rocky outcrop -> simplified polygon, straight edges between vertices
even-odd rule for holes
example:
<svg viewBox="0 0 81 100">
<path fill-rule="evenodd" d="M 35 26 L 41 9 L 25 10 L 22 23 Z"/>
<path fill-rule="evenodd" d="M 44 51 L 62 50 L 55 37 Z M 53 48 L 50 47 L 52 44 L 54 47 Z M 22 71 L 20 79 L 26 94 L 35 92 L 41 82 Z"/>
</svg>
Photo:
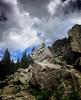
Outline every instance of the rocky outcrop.
<svg viewBox="0 0 81 100">
<path fill-rule="evenodd" d="M 77 40 L 80 34 L 80 30 L 81 30 L 79 25 L 75 25 L 68 33 L 68 38 L 61 39 L 56 41 L 55 42 L 50 49 L 45 47 L 45 46 L 43 43 L 42 45 L 32 56 L 33 59 L 35 63 L 36 64 L 32 65 L 34 69 L 33 68 L 32 74 L 33 72 L 33 75 L 30 81 L 33 85 L 36 85 L 43 89 L 47 89 L 49 88 L 56 87 L 60 84 L 58 80 L 62 79 L 65 80 L 62 76 L 66 76 L 66 74 L 70 75 L 70 76 L 67 77 L 70 77 L 71 76 L 72 73 L 73 77 L 75 75 L 71 72 L 70 74 L 71 68 L 69 70 L 69 74 L 68 71 L 67 64 L 76 65 L 80 64 L 80 54 L 79 50 L 80 52 L 79 42 L 75 41 L 76 40 Z M 72 45 L 73 43 L 76 47 L 76 43 L 79 49 L 74 50 L 74 46 Z M 78 35 L 77 33 L 78 31 Z M 51 63 L 50 61 L 51 59 Z M 80 39 L 79 40 L 80 42 Z"/>
<path fill-rule="evenodd" d="M 68 44 L 68 39 L 66 38 L 62 39 L 60 39 L 55 41 L 51 48 L 52 53 L 54 53 L 54 57 L 57 57 L 61 55 L 66 51 Z"/>
<path fill-rule="evenodd" d="M 71 56 L 69 57 L 75 58 L 72 60 L 75 61 L 71 63 L 74 63 L 75 67 L 81 71 L 80 66 L 81 68 L 81 25 L 77 25 L 77 24 L 73 26 L 68 32 L 68 39 L 70 46 L 71 52 Z M 72 56 L 73 56 L 74 57 L 72 57 Z"/>
<path fill-rule="evenodd" d="M 44 61 L 49 62 L 47 61 L 52 62 L 53 62 L 53 56 L 49 49 L 50 48 L 46 48 L 44 42 L 37 51 L 36 51 L 32 54 L 32 58 L 35 63 L 37 61 L 40 62 Z"/>
<path fill-rule="evenodd" d="M 56 40 L 52 46 L 50 47 L 50 51 L 51 51 L 54 58 L 54 62 L 57 63 L 59 61 L 63 61 L 63 57 L 69 52 L 69 48 L 70 48 L 69 42 L 67 38 L 63 38 L 63 39 Z"/>
<path fill-rule="evenodd" d="M 74 25 L 68 32 L 68 38 L 66 38 L 55 41 L 51 48 L 51 52 L 52 52 L 54 56 L 54 59 L 57 63 L 58 61 L 59 60 L 65 62 L 66 64 L 70 64 L 75 66 L 79 66 L 80 68 L 81 64 L 80 62 L 81 56 L 81 25 Z"/>
<path fill-rule="evenodd" d="M 74 25 L 69 31 L 68 33 L 68 37 L 70 41 L 72 51 L 75 52 L 81 53 L 81 25 Z"/>
</svg>

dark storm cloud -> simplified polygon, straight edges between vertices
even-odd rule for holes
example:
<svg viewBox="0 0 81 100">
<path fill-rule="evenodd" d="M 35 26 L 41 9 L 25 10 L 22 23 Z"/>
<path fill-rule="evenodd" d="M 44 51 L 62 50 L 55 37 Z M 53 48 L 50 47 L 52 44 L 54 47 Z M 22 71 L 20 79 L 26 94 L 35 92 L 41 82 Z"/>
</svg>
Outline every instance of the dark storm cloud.
<svg viewBox="0 0 81 100">
<path fill-rule="evenodd" d="M 0 17 L 3 17 L 1 21 L 0 22 L 0 42 L 6 41 L 5 40 L 8 36 L 9 35 L 8 31 L 12 28 L 14 28 L 18 27 L 16 19 L 18 19 L 16 17 L 17 13 L 16 15 L 15 2 L 16 0 L 13 1 L 9 0 L 0 0 Z M 3 19 L 6 18 L 6 20 Z"/>
<path fill-rule="evenodd" d="M 49 16 L 49 14 L 47 10 L 47 4 L 48 6 L 50 2 L 55 1 L 52 3 L 56 3 L 52 5 L 52 8 L 54 6 L 56 7 L 52 10 L 55 10 L 54 16 L 56 17 L 57 15 L 59 18 L 59 15 L 63 15 L 63 16 L 71 14 L 69 13 L 80 12 L 81 10 L 81 0 L 18 0 L 21 5 L 23 5 L 23 7 L 26 11 L 31 12 L 29 13 L 33 16 L 40 17 L 38 18 L 43 17 Z M 58 1 L 60 3 L 57 4 Z"/>
<path fill-rule="evenodd" d="M 8 21 L 9 21 L 8 16 L 12 11 L 12 8 L 10 4 L 6 2 L 4 1 L 6 0 L 0 0 L 0 16 L 3 17 L 5 16 L 7 19 L 8 20 L 1 20 L 0 23 L 0 40 L 1 42 L 5 39 L 8 34 L 5 33 L 5 31 L 7 31 L 10 27 Z"/>
<path fill-rule="evenodd" d="M 70 7 L 73 11 L 74 9 L 81 10 L 81 0 L 61 0 L 64 4 L 64 2 L 68 2 L 68 7 Z"/>
<path fill-rule="evenodd" d="M 62 0 L 62 1 L 64 5 L 64 7 L 62 4 L 62 9 L 65 15 L 68 15 L 70 13 L 74 13 L 75 12 L 79 13 L 81 10 L 81 0 Z M 59 7 L 58 8 L 59 10 Z"/>
<path fill-rule="evenodd" d="M 11 12 L 11 6 L 7 3 L 3 1 L 5 0 L 0 0 L 0 17 L 4 17 L 1 15 L 4 15 L 7 19 L 7 14 Z M 6 28 L 7 29 L 5 25 L 5 21 L 3 20 L 1 20 L 0 23 L 0 42 L 3 38 L 3 34 L 4 36 L 3 32 Z"/>
<path fill-rule="evenodd" d="M 30 13 L 30 15 L 37 17 L 40 17 L 38 18 L 43 17 L 48 15 L 48 13 L 46 6 L 48 5 L 48 4 L 50 0 L 18 0 L 21 5 L 23 5 L 23 8 Z"/>
<path fill-rule="evenodd" d="M 0 0 L 0 16 L 2 12 L 3 13 L 6 15 L 6 14 L 11 12 L 11 8 L 10 4 L 4 1 L 5 0 Z"/>
<path fill-rule="evenodd" d="M 81 0 L 0 0 L 0 16 L 2 12 L 5 16 L 6 16 L 8 20 L 6 21 L 0 21 L 0 47 L 7 47 L 7 46 L 13 49 L 16 48 L 14 49 L 27 48 L 25 47 L 30 45 L 29 44 L 37 43 L 41 40 L 40 36 L 38 39 L 37 33 L 44 33 L 44 38 L 48 40 L 54 40 L 58 38 L 58 37 L 62 37 L 66 35 L 66 30 L 67 30 L 74 24 L 70 22 L 73 21 L 73 16 L 75 21 L 76 20 L 80 18 L 81 14 Z M 70 19 L 71 17 L 71 21 Z M 21 41 L 22 39 L 22 43 Z M 77 21 L 76 22 L 77 24 Z M 16 46 L 17 45 L 19 46 Z"/>
</svg>

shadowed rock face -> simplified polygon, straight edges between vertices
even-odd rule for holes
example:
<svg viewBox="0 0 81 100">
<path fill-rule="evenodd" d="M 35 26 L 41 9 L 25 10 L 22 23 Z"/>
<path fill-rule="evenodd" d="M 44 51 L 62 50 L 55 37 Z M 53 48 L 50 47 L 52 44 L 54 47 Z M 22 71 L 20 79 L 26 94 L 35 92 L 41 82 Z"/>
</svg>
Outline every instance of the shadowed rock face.
<svg viewBox="0 0 81 100">
<path fill-rule="evenodd" d="M 51 48 L 51 51 L 54 56 L 54 58 L 61 56 L 63 56 L 63 55 L 70 47 L 68 41 L 68 39 L 66 38 L 62 39 L 60 39 L 55 41 Z"/>
<path fill-rule="evenodd" d="M 70 47 L 72 51 L 72 53 L 74 53 L 75 56 L 73 57 L 75 58 L 74 63 L 77 69 L 78 68 L 81 72 L 81 25 L 77 25 L 77 24 L 73 26 L 68 32 L 68 38 L 70 45 Z M 70 55 L 72 56 L 72 54 Z"/>
<path fill-rule="evenodd" d="M 72 51 L 75 52 L 81 53 L 81 25 L 75 25 L 71 28 L 73 29 L 70 29 L 68 33 L 68 37 L 70 41 Z"/>
<path fill-rule="evenodd" d="M 51 50 L 54 55 L 54 59 L 56 59 L 56 60 L 60 58 L 62 58 L 59 60 L 64 61 L 68 64 L 75 65 L 75 66 L 79 66 L 80 68 L 81 64 L 81 25 L 77 25 L 77 24 L 73 26 L 68 32 L 68 38 L 66 38 L 58 40 L 52 45 Z"/>
</svg>

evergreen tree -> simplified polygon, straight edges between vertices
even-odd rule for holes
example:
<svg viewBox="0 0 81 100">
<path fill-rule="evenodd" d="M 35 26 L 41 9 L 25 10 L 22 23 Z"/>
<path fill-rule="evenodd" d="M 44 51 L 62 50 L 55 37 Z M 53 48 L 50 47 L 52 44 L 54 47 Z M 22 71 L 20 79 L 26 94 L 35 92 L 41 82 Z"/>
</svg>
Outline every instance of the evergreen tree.
<svg viewBox="0 0 81 100">
<path fill-rule="evenodd" d="M 20 61 L 19 62 L 19 57 L 17 60 L 17 64 L 19 65 Z"/>
<path fill-rule="evenodd" d="M 12 58 L 11 64 L 14 65 L 14 60 Z"/>
<path fill-rule="evenodd" d="M 18 70 L 20 67 L 20 61 L 18 57 L 16 65 Z"/>
<path fill-rule="evenodd" d="M 7 48 L 4 54 L 4 56 L 2 60 L 2 73 L 3 77 L 5 77 L 13 72 L 13 70 L 12 67 L 13 69 L 11 62 L 10 53 Z"/>
<path fill-rule="evenodd" d="M 7 48 L 4 54 L 4 58 L 3 56 L 2 62 L 7 65 L 10 65 L 11 63 L 10 53 Z"/>
<path fill-rule="evenodd" d="M 28 66 L 28 62 L 27 64 L 28 61 L 26 51 L 25 51 L 22 56 L 21 61 L 21 67 L 23 68 L 27 68 Z"/>
</svg>

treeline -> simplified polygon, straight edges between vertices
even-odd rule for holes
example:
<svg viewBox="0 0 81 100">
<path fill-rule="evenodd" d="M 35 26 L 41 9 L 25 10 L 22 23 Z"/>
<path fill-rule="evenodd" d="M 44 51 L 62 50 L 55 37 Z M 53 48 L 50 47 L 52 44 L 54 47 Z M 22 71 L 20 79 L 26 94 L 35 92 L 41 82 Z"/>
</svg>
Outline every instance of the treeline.
<svg viewBox="0 0 81 100">
<path fill-rule="evenodd" d="M 10 53 L 8 49 L 7 48 L 2 59 L 0 62 L 0 80 L 1 80 L 5 79 L 8 75 L 13 74 L 17 69 L 22 68 L 28 68 L 29 64 L 31 64 L 33 61 L 29 53 L 27 54 L 26 50 L 25 52 L 24 50 L 21 60 L 18 58 L 17 63 L 13 63 L 15 62 L 12 60 L 11 61 Z"/>
</svg>

